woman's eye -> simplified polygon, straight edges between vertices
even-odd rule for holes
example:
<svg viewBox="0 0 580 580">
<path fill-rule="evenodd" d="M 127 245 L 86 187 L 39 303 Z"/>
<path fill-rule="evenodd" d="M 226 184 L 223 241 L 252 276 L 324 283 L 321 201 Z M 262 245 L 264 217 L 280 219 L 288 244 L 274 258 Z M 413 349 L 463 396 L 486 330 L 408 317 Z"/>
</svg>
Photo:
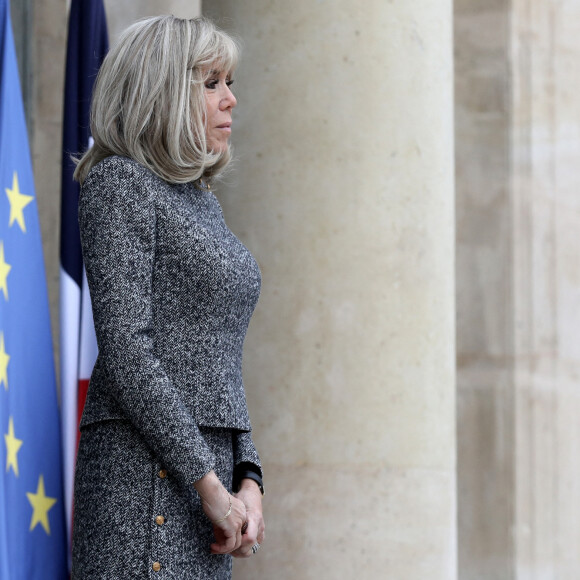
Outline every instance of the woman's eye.
<svg viewBox="0 0 580 580">
<path fill-rule="evenodd" d="M 226 81 L 226 85 L 229 87 L 234 84 L 234 79 L 229 79 Z"/>
<path fill-rule="evenodd" d="M 217 80 L 211 80 L 207 82 L 206 81 L 205 87 L 209 89 L 216 89 L 217 85 L 219 81 Z"/>
</svg>

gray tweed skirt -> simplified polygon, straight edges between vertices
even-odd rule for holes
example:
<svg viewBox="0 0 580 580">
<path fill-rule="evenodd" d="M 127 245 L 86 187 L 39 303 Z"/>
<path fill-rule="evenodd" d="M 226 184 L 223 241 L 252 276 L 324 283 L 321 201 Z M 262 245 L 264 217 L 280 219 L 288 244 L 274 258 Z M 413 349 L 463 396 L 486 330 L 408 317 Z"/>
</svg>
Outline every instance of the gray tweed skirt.
<svg viewBox="0 0 580 580">
<path fill-rule="evenodd" d="M 214 541 L 212 525 L 203 512 L 198 494 L 194 489 L 183 489 L 163 467 L 130 423 L 116 420 L 89 425 L 83 429 L 79 445 L 75 477 L 73 539 L 73 580 L 123 580 L 148 578 L 162 580 L 230 580 L 232 565 L 230 555 L 211 555 L 210 544 Z M 217 458 L 215 471 L 226 488 L 231 490 L 233 463 L 232 431 L 226 429 L 200 428 L 205 439 Z"/>
</svg>

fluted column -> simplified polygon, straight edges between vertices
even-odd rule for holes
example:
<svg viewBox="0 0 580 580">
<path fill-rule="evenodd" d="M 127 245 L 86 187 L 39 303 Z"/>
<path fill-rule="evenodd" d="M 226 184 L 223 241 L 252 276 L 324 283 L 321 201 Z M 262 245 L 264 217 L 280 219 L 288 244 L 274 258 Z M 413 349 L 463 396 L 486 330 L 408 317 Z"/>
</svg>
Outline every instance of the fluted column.
<svg viewBox="0 0 580 580">
<path fill-rule="evenodd" d="M 255 254 L 263 270 L 263 293 L 246 343 L 245 378 L 256 440 L 265 462 L 268 539 L 257 557 L 236 564 L 236 578 L 335 578 L 452 579 L 456 576 L 454 305 L 454 226 L 451 2 L 414 1 L 410 2 L 309 2 L 206 0 L 202 10 L 242 37 L 245 49 L 234 87 L 239 101 L 233 131 L 238 163 L 219 190 L 229 224 Z"/>
<path fill-rule="evenodd" d="M 580 254 L 577 249 L 580 226 L 580 175 L 577 168 L 580 149 L 580 76 L 569 73 L 580 57 L 578 31 L 579 3 L 526 0 L 482 3 L 475 0 L 455 1 L 457 161 L 458 419 L 459 577 L 463 580 L 516 580 L 575 579 L 580 571 L 580 433 L 578 418 L 580 414 Z"/>
<path fill-rule="evenodd" d="M 165 14 L 170 14 L 182 18 L 192 18 L 200 15 L 200 6 L 201 0 L 141 0 L 138 2 L 132 2 L 129 0 L 104 0 L 106 11 L 111 45 L 115 42 L 122 31 L 138 19 Z"/>
</svg>

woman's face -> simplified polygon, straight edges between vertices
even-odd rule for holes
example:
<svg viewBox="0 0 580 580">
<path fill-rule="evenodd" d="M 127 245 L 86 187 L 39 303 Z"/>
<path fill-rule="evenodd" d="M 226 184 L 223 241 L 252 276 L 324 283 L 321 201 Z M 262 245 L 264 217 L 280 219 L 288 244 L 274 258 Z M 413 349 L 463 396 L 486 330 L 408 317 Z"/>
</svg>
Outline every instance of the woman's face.
<svg viewBox="0 0 580 580">
<path fill-rule="evenodd" d="M 236 105 L 237 101 L 230 88 L 233 81 L 227 72 L 213 71 L 205 84 L 205 91 L 207 118 L 206 119 L 206 138 L 208 149 L 216 153 L 226 151 L 228 146 L 228 140 L 231 134 L 232 114 L 232 110 Z"/>
</svg>

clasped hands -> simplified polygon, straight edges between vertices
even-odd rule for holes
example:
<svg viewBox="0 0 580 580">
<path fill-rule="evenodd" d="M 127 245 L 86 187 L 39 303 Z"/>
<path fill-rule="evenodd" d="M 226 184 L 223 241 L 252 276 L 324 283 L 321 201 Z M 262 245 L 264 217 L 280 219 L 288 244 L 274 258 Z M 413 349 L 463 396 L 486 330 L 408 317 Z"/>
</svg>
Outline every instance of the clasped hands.
<svg viewBox="0 0 580 580">
<path fill-rule="evenodd" d="M 212 470 L 201 479 L 194 484 L 202 500 L 202 507 L 206 515 L 213 523 L 215 542 L 210 545 L 211 554 L 224 554 L 229 553 L 235 557 L 247 558 L 256 552 L 251 549 L 256 545 L 263 543 L 265 535 L 265 526 L 262 514 L 262 497 L 259 487 L 253 480 L 243 479 L 238 492 L 230 496 Z"/>
</svg>

